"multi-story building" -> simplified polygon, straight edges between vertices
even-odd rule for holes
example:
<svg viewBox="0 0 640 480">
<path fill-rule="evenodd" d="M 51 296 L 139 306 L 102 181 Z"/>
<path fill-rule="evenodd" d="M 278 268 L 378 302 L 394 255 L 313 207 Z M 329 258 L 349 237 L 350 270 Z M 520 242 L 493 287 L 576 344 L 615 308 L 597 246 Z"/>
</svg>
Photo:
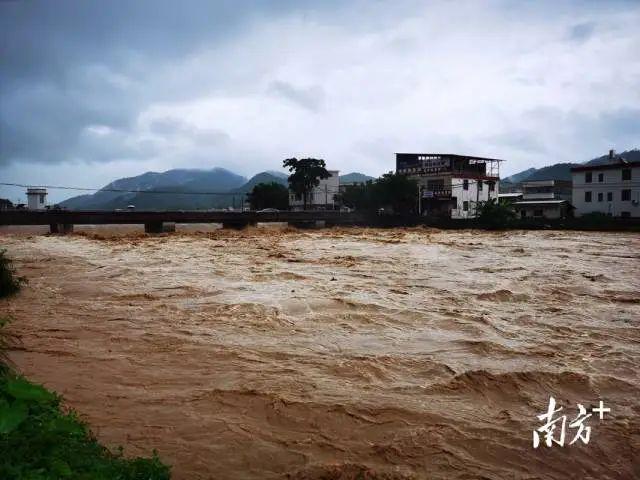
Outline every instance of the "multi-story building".
<svg viewBox="0 0 640 480">
<path fill-rule="evenodd" d="M 404 174 L 417 181 L 419 190 L 419 203 L 418 208 L 421 215 L 440 216 L 452 218 L 473 218 L 476 214 L 476 208 L 480 202 L 498 198 L 499 184 L 499 166 L 502 160 L 479 157 L 450 154 L 424 153 L 396 153 L 396 173 Z"/>
<path fill-rule="evenodd" d="M 573 203 L 576 209 L 576 216 L 597 212 L 616 217 L 640 217 L 640 161 L 628 161 L 611 151 L 609 157 L 610 163 L 599 165 L 589 165 L 574 167 L 571 170 L 573 181 Z"/>
<path fill-rule="evenodd" d="M 308 195 L 307 204 L 307 209 L 314 209 L 331 210 L 335 209 L 337 205 L 335 199 L 336 195 L 340 192 L 339 170 L 328 170 L 329 178 L 319 180 L 319 185 Z M 302 210 L 304 207 L 304 199 L 300 196 L 290 191 L 289 198 L 289 205 L 292 210 Z"/>
<path fill-rule="evenodd" d="M 513 203 L 514 208 L 521 218 L 545 218 L 552 219 L 565 218 L 572 215 L 573 208 L 571 205 L 572 189 L 572 185 L 571 181 L 561 180 L 540 180 L 534 181 L 523 182 L 522 187 L 523 188 L 522 199 Z"/>
</svg>

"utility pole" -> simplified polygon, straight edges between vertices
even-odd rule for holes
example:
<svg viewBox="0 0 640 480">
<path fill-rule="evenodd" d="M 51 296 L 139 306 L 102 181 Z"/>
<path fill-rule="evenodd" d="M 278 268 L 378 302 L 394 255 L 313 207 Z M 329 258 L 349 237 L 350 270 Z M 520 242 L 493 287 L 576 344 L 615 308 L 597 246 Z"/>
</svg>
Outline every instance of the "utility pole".
<svg viewBox="0 0 640 480">
<path fill-rule="evenodd" d="M 328 204 L 328 184 L 325 184 L 325 210 L 327 210 Z"/>
</svg>

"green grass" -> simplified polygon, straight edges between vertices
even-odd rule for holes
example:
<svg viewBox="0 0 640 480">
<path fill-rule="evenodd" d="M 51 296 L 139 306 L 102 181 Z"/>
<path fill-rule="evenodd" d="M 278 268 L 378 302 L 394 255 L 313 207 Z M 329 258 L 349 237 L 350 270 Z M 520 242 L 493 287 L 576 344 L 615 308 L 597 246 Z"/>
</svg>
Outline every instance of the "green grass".
<svg viewBox="0 0 640 480">
<path fill-rule="evenodd" d="M 12 373 L 5 373 L 0 379 L 0 478 L 4 480 L 47 480 L 52 479 L 103 480 L 168 480 L 170 476 L 169 468 L 161 463 L 155 452 L 150 459 L 126 459 L 119 453 L 114 454 L 97 442 L 87 427 L 74 412 L 65 413 L 61 408 L 61 398 L 41 386 L 30 382 L 23 377 Z"/>
<path fill-rule="evenodd" d="M 170 469 L 160 461 L 155 451 L 151 458 L 124 458 L 121 451 L 114 453 L 99 444 L 85 423 L 81 421 L 73 411 L 65 411 L 61 404 L 61 397 L 15 373 L 8 361 L 6 353 L 17 340 L 4 329 L 9 321 L 9 317 L 0 317 L 0 480 L 7 480 L 166 480 L 170 479 Z M 0 250 L 0 297 L 11 295 L 19 290 L 24 280 L 16 277 L 9 259 Z"/>
</svg>

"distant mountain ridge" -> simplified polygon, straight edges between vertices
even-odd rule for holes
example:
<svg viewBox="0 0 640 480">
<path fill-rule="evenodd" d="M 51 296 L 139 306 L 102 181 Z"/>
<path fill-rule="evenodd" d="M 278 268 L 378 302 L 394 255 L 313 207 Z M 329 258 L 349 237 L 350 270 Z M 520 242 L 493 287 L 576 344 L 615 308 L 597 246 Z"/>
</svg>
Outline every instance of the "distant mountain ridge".
<svg viewBox="0 0 640 480">
<path fill-rule="evenodd" d="M 369 176 L 365 174 L 357 172 L 354 172 L 343 175 L 339 175 L 340 183 L 364 183 L 370 180 L 374 180 L 374 177 Z"/>
<path fill-rule="evenodd" d="M 77 196 L 60 202 L 60 206 L 70 209 L 97 210 L 107 210 L 124 209 L 130 204 L 141 210 L 183 210 L 240 207 L 246 196 L 256 184 L 275 182 L 286 186 L 288 174 L 276 171 L 267 171 L 259 173 L 249 179 L 222 168 L 214 168 L 209 170 L 189 169 L 174 169 L 163 172 L 147 172 L 137 176 L 118 179 L 110 183 L 95 193 Z M 374 178 L 361 173 L 354 172 L 339 177 L 342 183 L 363 182 Z M 165 192 L 176 192 L 171 195 Z"/>
<path fill-rule="evenodd" d="M 525 181 L 548 180 L 571 180 L 571 168 L 576 166 L 591 165 L 603 165 L 611 162 L 608 155 L 604 155 L 582 163 L 559 163 L 543 167 L 538 169 L 534 168 L 530 168 L 526 170 L 504 178 L 501 182 L 509 184 L 518 184 Z M 640 149 L 633 149 L 616 155 L 628 161 L 640 161 Z"/>
</svg>

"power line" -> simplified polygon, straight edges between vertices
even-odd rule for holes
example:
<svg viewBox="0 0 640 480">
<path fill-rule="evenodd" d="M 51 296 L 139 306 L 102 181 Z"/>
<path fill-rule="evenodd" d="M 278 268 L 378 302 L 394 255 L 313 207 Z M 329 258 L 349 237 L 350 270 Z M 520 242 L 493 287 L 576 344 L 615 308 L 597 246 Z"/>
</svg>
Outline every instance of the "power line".
<svg viewBox="0 0 640 480">
<path fill-rule="evenodd" d="M 239 195 L 245 195 L 247 192 L 212 192 L 190 191 L 181 191 L 153 190 L 138 190 L 95 188 L 61 186 L 45 185 L 32 185 L 13 183 L 0 182 L 0 185 L 5 186 L 12 186 L 26 188 L 39 188 L 56 189 L 80 191 L 102 192 L 125 193 L 160 194 L 189 195 L 230 195 L 234 196 Z"/>
</svg>

